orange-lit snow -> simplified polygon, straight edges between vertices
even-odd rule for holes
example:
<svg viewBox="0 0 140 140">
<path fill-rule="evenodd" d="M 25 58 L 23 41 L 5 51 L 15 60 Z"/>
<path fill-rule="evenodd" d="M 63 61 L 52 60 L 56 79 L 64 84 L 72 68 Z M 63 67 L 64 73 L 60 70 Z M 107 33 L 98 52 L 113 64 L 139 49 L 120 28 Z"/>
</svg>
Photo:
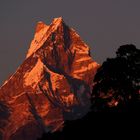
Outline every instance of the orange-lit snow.
<svg viewBox="0 0 140 140">
<path fill-rule="evenodd" d="M 36 29 L 35 34 L 26 58 L 15 74 L 12 75 L 9 80 L 7 80 L 0 90 L 0 96 L 1 100 L 6 102 L 7 106 L 10 113 L 8 118 L 4 118 L 0 120 L 0 124 L 4 122 L 9 122 L 1 127 L 1 132 L 2 136 L 7 136 L 7 140 L 11 140 L 14 136 L 18 135 L 20 139 L 30 129 L 30 133 L 32 137 L 25 138 L 28 140 L 35 139 L 39 136 L 39 131 L 43 132 L 37 127 L 36 129 L 36 124 L 40 124 L 43 130 L 49 130 L 46 128 L 51 128 L 49 131 L 53 132 L 53 131 L 61 128 L 64 121 L 66 119 L 62 111 L 66 111 L 73 114 L 74 105 L 86 108 L 85 107 L 89 105 L 89 97 L 90 91 L 85 89 L 89 89 L 89 86 L 92 86 L 93 82 L 94 75 L 97 69 L 98 64 L 92 60 L 89 54 L 89 48 L 82 40 L 76 31 L 66 25 L 60 17 L 53 20 L 52 24 L 48 26 L 42 22 L 38 22 Z M 80 116 L 84 115 L 80 111 Z M 79 114 L 75 114 L 78 118 Z M 32 126 L 33 130 L 29 128 Z"/>
<path fill-rule="evenodd" d="M 34 89 L 38 83 L 41 79 L 42 74 L 44 65 L 43 64 L 39 58 L 35 66 L 31 71 L 26 73 L 24 77 L 24 84 L 27 86 L 32 86 Z"/>
<path fill-rule="evenodd" d="M 76 60 L 76 62 L 82 62 L 83 61 L 84 62 L 88 60 L 92 60 L 91 59 L 90 57 L 84 57 L 86 58 L 81 58 Z"/>
<path fill-rule="evenodd" d="M 89 63 L 85 68 L 85 66 L 81 66 L 80 69 L 76 70 L 73 72 L 73 76 L 77 77 L 79 79 L 80 78 L 81 79 L 79 75 L 80 73 L 85 74 L 86 72 L 87 71 L 92 69 L 96 69 L 97 67 L 97 63 L 95 62 L 91 62 L 93 63 Z M 87 57 L 86 59 L 88 59 Z M 84 62 L 84 61 L 83 60 L 83 62 Z M 83 77 L 82 76 L 82 78 L 83 78 Z"/>
<path fill-rule="evenodd" d="M 39 47 L 40 49 L 41 44 L 44 43 L 45 40 L 43 40 L 45 34 L 46 34 L 49 27 L 50 26 L 45 25 L 47 26 L 44 26 L 38 33 L 37 31 L 32 42 L 31 43 L 30 48 L 28 52 L 27 57 L 28 57 L 34 53 Z"/>
<path fill-rule="evenodd" d="M 50 35 L 53 31 L 54 32 L 62 21 L 62 20 L 61 16 L 60 18 L 55 18 L 50 26 L 44 25 L 42 29 L 40 30 L 38 31 L 40 32 L 36 32 L 33 40 L 31 43 L 29 50 L 27 54 L 27 58 L 33 54 L 34 52 L 40 48 Z M 52 25 L 54 26 L 51 26 Z"/>
</svg>

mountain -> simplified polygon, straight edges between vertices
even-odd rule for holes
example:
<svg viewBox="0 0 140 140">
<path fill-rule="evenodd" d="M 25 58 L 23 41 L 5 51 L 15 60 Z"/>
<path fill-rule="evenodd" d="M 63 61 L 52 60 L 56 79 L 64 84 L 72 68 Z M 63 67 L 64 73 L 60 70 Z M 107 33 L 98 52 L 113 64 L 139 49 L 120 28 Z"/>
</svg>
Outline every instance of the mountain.
<svg viewBox="0 0 140 140">
<path fill-rule="evenodd" d="M 70 28 L 66 25 L 61 17 L 59 18 L 55 18 L 49 26 L 40 21 L 36 27 L 34 38 L 32 41 L 24 62 L 19 67 L 15 73 L 4 83 L 0 89 L 0 140 L 36 140 L 44 132 L 60 130 L 63 126 L 64 120 L 72 120 L 83 116 L 89 111 L 91 90 L 92 90 L 92 82 L 97 69 L 99 66 L 90 56 L 90 51 L 89 47 L 85 44 L 77 33 L 74 29 Z"/>
</svg>

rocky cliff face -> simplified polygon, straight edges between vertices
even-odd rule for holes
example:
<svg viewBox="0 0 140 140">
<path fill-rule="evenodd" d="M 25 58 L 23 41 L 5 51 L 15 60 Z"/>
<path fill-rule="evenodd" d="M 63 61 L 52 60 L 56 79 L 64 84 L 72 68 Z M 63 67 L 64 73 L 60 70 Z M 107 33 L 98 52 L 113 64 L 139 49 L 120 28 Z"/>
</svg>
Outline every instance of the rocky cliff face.
<svg viewBox="0 0 140 140">
<path fill-rule="evenodd" d="M 98 66 L 98 64 L 91 59 L 89 52 L 89 47 L 83 42 L 78 34 L 73 29 L 68 27 L 63 21 L 62 18 L 57 18 L 53 20 L 52 24 L 48 26 L 41 22 L 38 23 L 36 29 L 34 38 L 29 49 L 25 60 L 21 66 L 17 70 L 3 85 L 0 89 L 0 140 L 34 140 L 41 135 L 42 131 L 55 131 L 62 128 L 64 119 L 75 119 L 85 114 L 88 110 L 90 102 L 89 101 L 93 78 Z"/>
</svg>

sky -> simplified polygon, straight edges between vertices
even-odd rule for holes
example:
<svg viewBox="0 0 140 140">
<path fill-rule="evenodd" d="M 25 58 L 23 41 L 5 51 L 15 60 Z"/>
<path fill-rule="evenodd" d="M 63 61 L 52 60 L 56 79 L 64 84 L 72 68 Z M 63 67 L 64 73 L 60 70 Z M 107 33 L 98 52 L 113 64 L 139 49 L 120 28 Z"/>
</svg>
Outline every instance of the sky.
<svg viewBox="0 0 140 140">
<path fill-rule="evenodd" d="M 120 45 L 129 44 L 135 44 L 139 49 L 140 47 L 140 0 L 0 0 L 0 85 L 11 75 L 15 72 L 19 65 L 24 61 L 26 53 L 29 47 L 34 34 L 36 23 L 41 20 L 47 24 L 51 23 L 53 18 L 62 16 L 66 24 L 73 28 L 78 32 L 81 37 L 89 46 L 91 50 L 91 54 L 94 60 L 101 64 L 109 57 L 113 57 L 115 54 L 115 52 Z"/>
</svg>

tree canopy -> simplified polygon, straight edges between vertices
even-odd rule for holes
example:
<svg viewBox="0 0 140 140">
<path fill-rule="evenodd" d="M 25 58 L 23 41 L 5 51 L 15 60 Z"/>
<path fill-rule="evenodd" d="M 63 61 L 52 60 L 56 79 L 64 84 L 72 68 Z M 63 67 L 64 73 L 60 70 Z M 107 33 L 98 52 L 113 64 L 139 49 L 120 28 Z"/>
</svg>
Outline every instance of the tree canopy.
<svg viewBox="0 0 140 140">
<path fill-rule="evenodd" d="M 114 58 L 109 58 L 104 62 L 100 68 L 99 68 L 94 80 L 94 84 L 92 96 L 92 101 L 93 105 L 92 106 L 95 111 L 101 111 L 112 110 L 112 108 L 115 112 L 117 108 L 117 111 L 133 111 L 137 109 L 140 105 L 138 105 L 139 101 L 140 81 L 140 50 L 138 49 L 133 45 L 122 45 L 124 46 L 120 46 L 116 53 L 116 57 Z"/>
</svg>

